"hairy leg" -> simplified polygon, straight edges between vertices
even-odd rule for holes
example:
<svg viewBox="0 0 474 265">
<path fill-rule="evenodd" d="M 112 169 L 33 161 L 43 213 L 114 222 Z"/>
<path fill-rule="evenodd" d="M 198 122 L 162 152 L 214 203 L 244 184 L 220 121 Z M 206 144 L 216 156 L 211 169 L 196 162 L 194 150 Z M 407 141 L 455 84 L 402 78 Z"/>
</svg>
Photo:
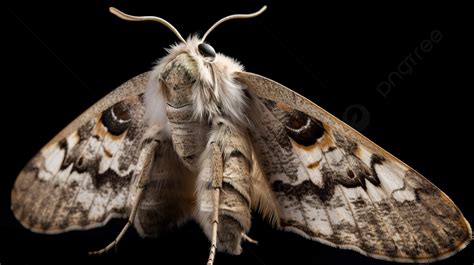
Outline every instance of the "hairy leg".
<svg viewBox="0 0 474 265">
<path fill-rule="evenodd" d="M 137 184 L 137 195 L 134 203 L 131 209 L 131 212 L 126 224 L 116 238 L 109 244 L 104 248 L 97 251 L 89 252 L 90 255 L 99 255 L 107 252 L 111 249 L 115 247 L 122 238 L 132 223 L 135 218 L 139 204 L 141 200 L 144 190 L 149 180 L 150 173 L 150 169 L 153 161 L 155 152 L 158 147 L 158 141 L 150 139 L 145 141 L 137 163 L 137 167 L 136 175 L 138 179 Z"/>
</svg>

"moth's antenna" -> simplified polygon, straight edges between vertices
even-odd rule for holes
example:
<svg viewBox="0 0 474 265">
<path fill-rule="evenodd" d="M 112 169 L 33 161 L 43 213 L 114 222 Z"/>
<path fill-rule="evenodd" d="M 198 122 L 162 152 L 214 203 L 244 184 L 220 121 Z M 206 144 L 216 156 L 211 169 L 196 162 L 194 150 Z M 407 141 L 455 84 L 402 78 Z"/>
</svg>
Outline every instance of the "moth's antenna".
<svg viewBox="0 0 474 265">
<path fill-rule="evenodd" d="M 202 42 L 204 42 L 206 38 L 209 34 L 212 31 L 219 25 L 226 21 L 234 19 L 241 19 L 252 18 L 257 16 L 261 14 L 266 10 L 267 6 L 263 6 L 260 10 L 254 13 L 248 14 L 238 14 L 230 15 L 221 19 L 215 23 L 212 27 L 210 27 L 204 35 L 202 39 Z"/>
<path fill-rule="evenodd" d="M 113 7 L 110 7 L 109 10 L 111 13 L 122 19 L 130 21 L 154 21 L 158 22 L 162 24 L 171 30 L 182 42 L 186 44 L 185 40 L 174 26 L 162 18 L 153 16 L 134 16 L 126 14 L 117 9 Z"/>
</svg>

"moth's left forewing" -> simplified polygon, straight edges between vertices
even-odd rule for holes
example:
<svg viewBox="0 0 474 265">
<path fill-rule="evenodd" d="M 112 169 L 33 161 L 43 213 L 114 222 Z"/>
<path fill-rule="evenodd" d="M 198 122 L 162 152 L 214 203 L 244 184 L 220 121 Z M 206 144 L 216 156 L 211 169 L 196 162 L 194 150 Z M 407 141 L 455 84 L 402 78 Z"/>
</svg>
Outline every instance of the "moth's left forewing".
<svg viewBox="0 0 474 265">
<path fill-rule="evenodd" d="M 99 101 L 77 118 L 40 150 L 19 174 L 13 188 L 11 196 L 11 208 L 17 219 L 26 227 L 33 231 L 43 233 L 58 233 L 71 230 L 87 229 L 103 225 L 112 217 L 126 217 L 133 199 L 130 195 L 131 184 L 135 169 L 135 164 L 141 147 L 140 143 L 147 126 L 143 119 L 144 112 L 143 95 L 149 74 L 145 73 L 128 81 Z"/>
<path fill-rule="evenodd" d="M 268 179 L 278 201 L 280 224 L 284 229 L 333 246 L 351 249 L 372 257 L 405 262 L 428 262 L 448 257 L 465 247 L 472 238 L 471 228 L 456 205 L 440 190 L 421 175 L 344 123 L 304 97 L 273 81 L 251 73 L 242 72 L 237 74 L 237 78 L 254 96 L 254 110 L 259 119 L 254 119 L 258 124 L 254 124 L 251 135 L 264 173 Z"/>
</svg>

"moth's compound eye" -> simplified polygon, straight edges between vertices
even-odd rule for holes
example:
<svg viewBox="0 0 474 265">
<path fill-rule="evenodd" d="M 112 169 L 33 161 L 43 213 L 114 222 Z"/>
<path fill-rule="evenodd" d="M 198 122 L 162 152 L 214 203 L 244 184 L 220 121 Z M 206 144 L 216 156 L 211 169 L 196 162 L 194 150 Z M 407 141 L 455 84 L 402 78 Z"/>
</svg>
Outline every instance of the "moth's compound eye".
<svg viewBox="0 0 474 265">
<path fill-rule="evenodd" d="M 207 59 L 212 62 L 215 59 L 216 53 L 213 47 L 210 45 L 206 43 L 202 43 L 198 45 L 198 49 L 200 54 Z"/>
</svg>

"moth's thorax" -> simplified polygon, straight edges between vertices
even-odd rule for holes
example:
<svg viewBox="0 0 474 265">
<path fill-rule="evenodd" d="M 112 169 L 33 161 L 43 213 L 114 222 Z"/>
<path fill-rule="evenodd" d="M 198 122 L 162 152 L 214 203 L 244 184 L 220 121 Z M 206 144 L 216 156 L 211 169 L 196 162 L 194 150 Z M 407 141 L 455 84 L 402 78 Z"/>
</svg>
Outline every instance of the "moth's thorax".
<svg viewBox="0 0 474 265">
<path fill-rule="evenodd" d="M 178 108 L 192 103 L 192 92 L 193 86 L 196 81 L 197 73 L 197 69 L 195 61 L 186 53 L 181 53 L 165 65 L 159 77 L 163 89 L 166 95 L 168 105 Z"/>
</svg>

